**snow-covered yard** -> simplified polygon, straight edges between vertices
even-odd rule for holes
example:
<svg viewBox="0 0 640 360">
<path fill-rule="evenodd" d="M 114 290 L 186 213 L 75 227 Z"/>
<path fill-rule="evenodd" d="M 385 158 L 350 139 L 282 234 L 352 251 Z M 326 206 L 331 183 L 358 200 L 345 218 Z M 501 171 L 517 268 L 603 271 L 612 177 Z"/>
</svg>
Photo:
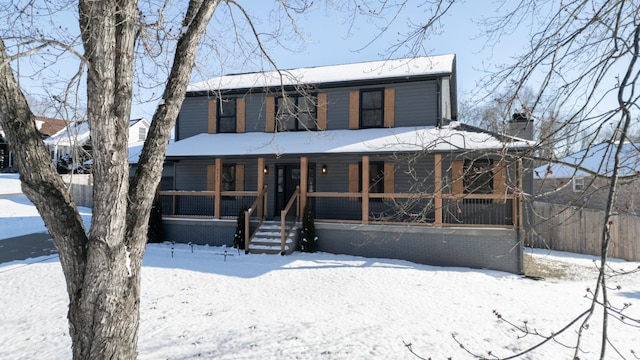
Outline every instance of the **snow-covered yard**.
<svg viewBox="0 0 640 360">
<path fill-rule="evenodd" d="M 149 245 L 144 259 L 139 340 L 139 359 L 417 359 L 403 345 L 410 342 L 414 350 L 424 358 L 471 358 L 453 339 L 452 334 L 469 349 L 485 355 L 489 351 L 498 356 L 506 356 L 527 348 L 541 339 L 531 335 L 524 337 L 493 314 L 493 310 L 520 326 L 526 320 L 528 327 L 546 335 L 558 330 L 590 306 L 585 289 L 594 287 L 596 270 L 591 256 L 527 249 L 528 262 L 555 275 L 540 281 L 502 272 L 426 266 L 403 261 L 354 257 L 322 253 L 285 256 L 239 254 L 234 249 L 166 243 Z M 58 257 L 54 256 L 0 264 L 0 359 L 68 359 L 71 355 L 66 316 L 67 296 Z M 46 231 L 34 208 L 23 196 L 0 197 L 0 238 L 15 236 L 14 226 L 24 227 L 24 233 Z M 610 278 L 611 287 L 620 286 L 620 290 L 609 290 L 613 305 L 632 304 L 625 314 L 640 319 L 640 274 Z M 571 359 L 577 330 L 576 326 L 524 358 L 532 359 Z M 640 329 L 623 325 L 611 318 L 609 331 L 612 343 L 626 358 L 634 358 L 630 351 L 640 352 Z M 582 359 L 596 359 L 599 355 L 601 313 L 597 312 L 584 333 Z M 0 194 L 15 185 L 15 176 L 0 175 Z M 614 269 L 636 269 L 640 263 L 612 261 Z M 607 358 L 618 358 L 610 348 Z"/>
</svg>

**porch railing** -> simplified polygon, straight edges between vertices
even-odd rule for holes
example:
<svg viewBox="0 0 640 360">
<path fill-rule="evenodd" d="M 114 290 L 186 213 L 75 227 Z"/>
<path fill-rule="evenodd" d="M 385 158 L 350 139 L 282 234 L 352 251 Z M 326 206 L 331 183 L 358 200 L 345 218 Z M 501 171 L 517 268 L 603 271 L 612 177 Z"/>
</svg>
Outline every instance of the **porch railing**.
<svg viewBox="0 0 640 360">
<path fill-rule="evenodd" d="M 433 226 L 467 226 L 512 227 L 519 226 L 520 199 L 518 194 L 462 194 L 458 195 L 448 194 L 371 193 L 363 197 L 363 193 L 307 192 L 306 197 L 311 204 L 316 221 L 334 222 L 407 224 Z M 260 191 L 247 191 L 221 192 L 220 210 L 216 212 L 215 201 L 216 191 L 160 191 L 164 216 L 200 218 L 223 218 L 236 219 L 241 209 L 250 208 L 253 219 L 263 219 L 267 212 L 267 193 L 264 188 Z M 289 201 L 286 214 L 280 218 L 286 224 L 281 228 L 288 233 L 287 224 L 300 216 L 301 194 L 299 188 Z M 259 216 L 256 212 L 258 208 L 262 209 Z"/>
<path fill-rule="evenodd" d="M 281 254 L 285 254 L 286 239 L 294 227 L 300 217 L 300 199 L 299 201 L 300 194 L 300 190 L 299 185 L 289 200 L 285 208 L 281 212 Z M 295 208 L 295 212 L 290 211 Z"/>
<path fill-rule="evenodd" d="M 256 199 L 252 205 L 245 211 L 245 240 L 245 251 L 248 251 L 249 249 L 250 240 L 255 236 L 255 232 L 260 228 L 266 217 L 268 200 L 267 195 L 268 193 L 266 184 L 258 194 Z M 254 214 L 257 221 L 257 225 L 253 233 L 251 231 L 251 219 Z"/>
<path fill-rule="evenodd" d="M 315 221 L 334 222 L 404 224 L 435 226 L 476 226 L 513 227 L 517 225 L 517 195 L 469 194 L 460 195 L 446 194 L 441 194 L 439 203 L 435 194 L 381 193 L 371 193 L 365 200 L 362 193 L 311 192 L 307 194 L 314 210 Z"/>
<path fill-rule="evenodd" d="M 198 218 L 226 218 L 235 219 L 243 208 L 247 208 L 249 204 L 255 201 L 258 195 L 258 191 L 225 191 L 220 193 L 221 198 L 219 202 L 220 206 L 216 208 L 216 197 L 219 193 L 215 191 L 181 191 L 173 190 L 171 191 L 160 191 L 159 194 L 162 204 L 162 211 L 164 216 Z"/>
</svg>

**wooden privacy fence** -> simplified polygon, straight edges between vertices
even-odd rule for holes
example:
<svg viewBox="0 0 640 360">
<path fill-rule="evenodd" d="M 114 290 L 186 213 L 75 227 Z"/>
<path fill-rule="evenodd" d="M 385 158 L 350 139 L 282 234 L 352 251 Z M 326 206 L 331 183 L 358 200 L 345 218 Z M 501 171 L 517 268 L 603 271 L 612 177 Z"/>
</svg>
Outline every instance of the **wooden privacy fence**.
<svg viewBox="0 0 640 360">
<path fill-rule="evenodd" d="M 534 213 L 533 218 L 534 227 L 529 240 L 529 246 L 598 256 L 601 255 L 601 243 L 605 212 L 600 210 L 579 208 L 565 205 L 540 202 L 533 202 Z M 640 261 L 640 217 L 631 215 L 613 215 L 611 219 L 610 231 L 612 236 L 608 253 L 610 257 L 634 261 Z"/>
</svg>

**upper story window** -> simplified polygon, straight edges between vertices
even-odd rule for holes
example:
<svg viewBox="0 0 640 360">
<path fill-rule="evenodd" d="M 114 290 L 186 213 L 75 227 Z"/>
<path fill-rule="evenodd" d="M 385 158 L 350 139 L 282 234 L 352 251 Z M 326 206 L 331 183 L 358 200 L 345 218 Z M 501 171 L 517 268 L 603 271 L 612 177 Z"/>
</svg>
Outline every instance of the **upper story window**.
<svg viewBox="0 0 640 360">
<path fill-rule="evenodd" d="M 360 128 L 368 128 L 383 127 L 384 123 L 384 90 L 382 89 L 360 90 Z"/>
<path fill-rule="evenodd" d="M 217 116 L 218 122 L 218 133 L 236 133 L 236 99 L 232 98 L 228 98 L 226 99 L 221 99 L 218 103 L 218 112 Z"/>
<path fill-rule="evenodd" d="M 284 97 L 278 97 L 276 105 L 276 131 L 280 132 L 285 131 L 292 131 L 317 130 L 317 102 L 315 96 L 308 95 L 304 96 L 300 95 L 291 95 Z"/>
<path fill-rule="evenodd" d="M 585 183 L 584 178 L 580 177 L 575 177 L 572 182 L 573 186 L 573 191 L 576 192 L 583 192 L 585 188 Z"/>
</svg>

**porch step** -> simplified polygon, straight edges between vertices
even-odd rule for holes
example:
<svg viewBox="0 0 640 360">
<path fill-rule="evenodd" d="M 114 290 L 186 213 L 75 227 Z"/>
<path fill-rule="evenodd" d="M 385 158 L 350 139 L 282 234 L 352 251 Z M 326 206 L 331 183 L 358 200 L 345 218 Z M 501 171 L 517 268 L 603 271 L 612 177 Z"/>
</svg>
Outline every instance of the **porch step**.
<svg viewBox="0 0 640 360">
<path fill-rule="evenodd" d="M 256 232 L 255 236 L 250 242 L 248 252 L 254 254 L 281 254 L 281 228 L 279 223 L 271 222 L 264 222 Z M 291 254 L 295 249 L 297 229 L 295 227 L 285 240 L 285 247 L 284 254 Z"/>
</svg>

